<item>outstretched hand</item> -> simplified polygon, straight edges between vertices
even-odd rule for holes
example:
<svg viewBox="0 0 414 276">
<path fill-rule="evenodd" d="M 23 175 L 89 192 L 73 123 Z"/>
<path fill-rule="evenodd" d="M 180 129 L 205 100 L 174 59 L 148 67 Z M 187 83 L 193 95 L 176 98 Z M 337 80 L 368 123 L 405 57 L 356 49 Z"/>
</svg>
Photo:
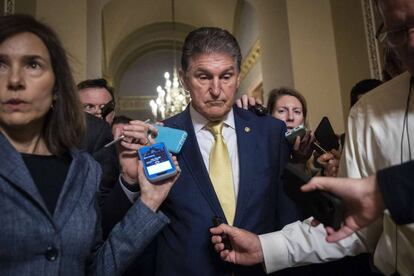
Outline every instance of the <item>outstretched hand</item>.
<svg viewBox="0 0 414 276">
<path fill-rule="evenodd" d="M 329 242 L 336 242 L 367 226 L 381 216 L 382 212 L 384 209 L 384 203 L 376 182 L 376 175 L 374 175 L 361 179 L 322 177 L 315 177 L 307 184 L 301 187 L 302 192 L 307 192 L 315 190 L 321 190 L 329 192 L 339 197 L 343 201 L 345 208 L 344 223 L 338 231 L 333 230 L 331 227 L 326 227 L 327 232 L 327 236 L 326 240 Z"/>
<path fill-rule="evenodd" d="M 263 255 L 260 241 L 258 236 L 255 234 L 245 230 L 230 226 L 226 224 L 221 224 L 218 226 L 210 229 L 212 236 L 211 240 L 214 245 L 215 250 L 219 253 L 222 260 L 235 264 L 244 265 L 252 265 L 264 262 L 263 261 Z M 231 250 L 224 249 L 224 245 L 222 241 L 221 234 L 226 234 L 231 244 L 233 249 Z"/>
</svg>

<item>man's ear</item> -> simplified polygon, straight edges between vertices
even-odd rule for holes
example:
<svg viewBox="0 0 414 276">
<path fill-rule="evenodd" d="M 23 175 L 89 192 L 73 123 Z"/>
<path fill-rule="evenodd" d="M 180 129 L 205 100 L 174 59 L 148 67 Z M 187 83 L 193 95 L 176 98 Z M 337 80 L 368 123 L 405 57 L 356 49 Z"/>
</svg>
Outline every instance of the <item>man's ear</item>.
<svg viewBox="0 0 414 276">
<path fill-rule="evenodd" d="M 189 91 L 188 86 L 186 80 L 185 72 L 181 69 L 179 69 L 179 80 L 184 89 L 184 90 Z"/>
<path fill-rule="evenodd" d="M 239 72 L 238 74 L 236 83 L 236 87 L 238 90 L 240 83 L 240 78 L 241 74 Z"/>
</svg>

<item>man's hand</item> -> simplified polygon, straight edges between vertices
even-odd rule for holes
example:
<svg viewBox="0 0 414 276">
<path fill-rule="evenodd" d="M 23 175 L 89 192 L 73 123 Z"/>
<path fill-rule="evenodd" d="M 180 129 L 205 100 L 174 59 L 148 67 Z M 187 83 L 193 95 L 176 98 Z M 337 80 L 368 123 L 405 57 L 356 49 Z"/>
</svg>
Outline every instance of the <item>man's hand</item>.
<svg viewBox="0 0 414 276">
<path fill-rule="evenodd" d="M 327 227 L 327 242 L 336 242 L 367 226 L 381 216 L 384 209 L 384 202 L 376 182 L 376 175 L 373 175 L 366 178 L 360 179 L 343 178 L 321 177 L 315 177 L 307 184 L 301 187 L 302 192 L 307 192 L 315 190 L 321 190 L 329 192 L 341 198 L 345 207 L 344 224 L 338 231 L 334 231 L 331 227 Z"/>
<path fill-rule="evenodd" d="M 263 261 L 263 255 L 261 245 L 259 238 L 256 234 L 249 232 L 245 230 L 230 226 L 226 224 L 222 224 L 218 226 L 210 229 L 210 231 L 213 235 L 211 240 L 214 245 L 215 250 L 219 253 L 222 260 L 232 263 L 236 264 L 245 265 L 252 265 L 264 262 Z M 227 234 L 228 239 L 229 239 L 233 249 L 231 251 L 227 250 L 224 250 L 224 245 L 221 236 L 223 234 Z"/>
<path fill-rule="evenodd" d="M 153 133 L 157 134 L 157 129 L 151 125 L 138 120 L 132 120 L 129 124 L 123 125 L 117 128 L 115 132 L 115 138 L 123 135 L 125 136 L 121 141 L 118 146 L 118 151 L 119 159 L 121 167 L 123 179 L 130 184 L 137 183 L 138 171 L 138 159 L 137 150 L 143 146 L 152 144 L 154 141 L 152 137 L 147 135 L 149 130 Z"/>
<path fill-rule="evenodd" d="M 181 170 L 179 166 L 178 162 L 175 156 L 172 156 L 172 158 L 176 167 L 177 173 L 176 175 L 167 179 L 159 181 L 155 183 L 150 183 L 146 178 L 143 169 L 142 161 L 139 161 L 138 172 L 138 181 L 140 188 L 140 198 L 142 202 L 155 212 L 157 211 L 159 207 L 165 199 L 173 185 L 179 177 Z"/>
<path fill-rule="evenodd" d="M 337 175 L 339 164 L 341 154 L 342 153 L 334 149 L 331 150 L 331 151 L 321 155 L 316 159 L 316 166 L 324 169 L 324 175 L 327 176 L 336 177 Z"/>
</svg>

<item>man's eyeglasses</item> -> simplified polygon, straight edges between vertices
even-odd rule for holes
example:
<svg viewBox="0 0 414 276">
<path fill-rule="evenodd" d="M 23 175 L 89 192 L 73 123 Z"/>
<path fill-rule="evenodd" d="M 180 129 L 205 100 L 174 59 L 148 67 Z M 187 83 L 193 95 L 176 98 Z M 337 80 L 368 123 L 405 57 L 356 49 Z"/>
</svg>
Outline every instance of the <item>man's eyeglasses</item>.
<svg viewBox="0 0 414 276">
<path fill-rule="evenodd" d="M 389 30 L 388 31 L 384 30 L 384 23 L 382 23 L 379 27 L 377 31 L 375 36 L 378 41 L 382 43 L 386 42 L 389 47 L 392 48 L 398 47 L 406 43 L 408 38 L 408 31 L 414 26 L 406 26 Z"/>
</svg>

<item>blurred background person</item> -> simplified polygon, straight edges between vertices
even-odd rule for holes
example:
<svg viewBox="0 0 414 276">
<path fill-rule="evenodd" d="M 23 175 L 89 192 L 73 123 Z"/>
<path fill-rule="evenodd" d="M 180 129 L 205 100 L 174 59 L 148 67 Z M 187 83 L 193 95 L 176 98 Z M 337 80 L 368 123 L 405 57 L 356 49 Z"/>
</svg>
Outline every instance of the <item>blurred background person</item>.
<svg viewBox="0 0 414 276">
<path fill-rule="evenodd" d="M 350 94 L 350 110 L 360 98 L 367 93 L 383 83 L 381 80 L 375 79 L 363 79 L 355 84 L 352 88 Z"/>
<path fill-rule="evenodd" d="M 308 129 L 307 116 L 307 104 L 305 99 L 302 94 L 293 88 L 283 87 L 271 90 L 270 92 L 267 104 L 268 113 L 275 118 L 284 121 L 286 124 L 288 131 L 292 131 L 295 127 L 303 126 Z M 294 163 L 309 174 L 316 173 L 310 166 L 308 161 L 312 154 L 313 150 L 313 143 L 315 140 L 313 133 L 309 130 L 307 130 L 305 135 L 301 138 L 297 137 L 293 145 L 293 149 L 291 162 Z"/>
<path fill-rule="evenodd" d="M 113 89 L 112 87 L 108 85 L 105 79 L 99 78 L 101 79 L 90 79 L 80 82 L 77 86 L 79 93 L 80 99 L 83 105 L 84 111 L 107 121 L 110 126 L 115 115 L 115 101 Z"/>
<path fill-rule="evenodd" d="M 322 168 L 323 175 L 327 176 L 336 177 L 338 172 L 339 164 L 341 156 L 342 148 L 344 144 L 345 136 L 345 132 L 344 134 L 339 135 L 340 147 L 338 150 L 333 149 L 329 152 L 315 157 L 316 162 L 314 166 Z M 356 83 L 352 88 L 350 94 L 350 110 L 360 98 L 367 93 L 383 83 L 381 80 L 375 79 L 365 79 Z"/>
</svg>

